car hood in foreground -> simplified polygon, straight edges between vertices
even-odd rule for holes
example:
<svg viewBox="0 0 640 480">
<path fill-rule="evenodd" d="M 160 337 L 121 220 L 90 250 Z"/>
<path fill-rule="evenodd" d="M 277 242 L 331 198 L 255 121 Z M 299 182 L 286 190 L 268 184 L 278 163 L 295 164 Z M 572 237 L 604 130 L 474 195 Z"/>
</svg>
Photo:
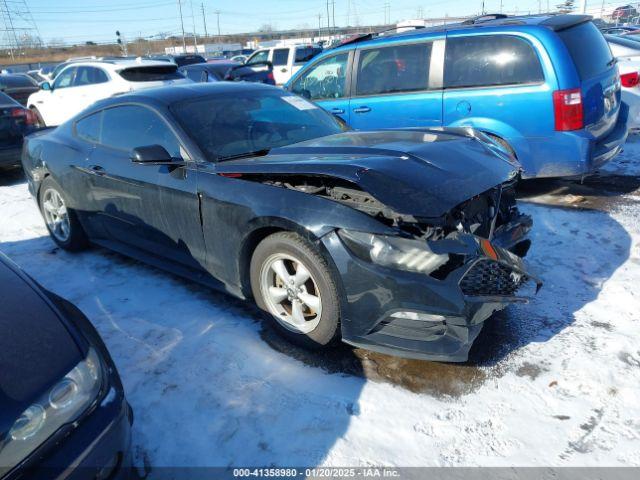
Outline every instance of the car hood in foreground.
<svg viewBox="0 0 640 480">
<path fill-rule="evenodd" d="M 483 141 L 457 133 L 434 130 L 391 130 L 370 132 L 347 132 L 274 149 L 265 156 L 221 162 L 216 166 L 216 171 L 223 174 L 299 175 L 310 176 L 335 177 L 351 182 L 400 214 L 431 218 L 440 217 L 459 204 L 498 185 L 514 178 L 518 172 L 518 167 L 509 161 L 507 156 L 497 154 Z"/>
<path fill-rule="evenodd" d="M 0 253 L 0 332 L 0 440 L 24 410 L 45 391 L 65 376 L 83 357 L 79 347 L 64 324 L 53 309 L 41 289 L 5 257 Z"/>
</svg>

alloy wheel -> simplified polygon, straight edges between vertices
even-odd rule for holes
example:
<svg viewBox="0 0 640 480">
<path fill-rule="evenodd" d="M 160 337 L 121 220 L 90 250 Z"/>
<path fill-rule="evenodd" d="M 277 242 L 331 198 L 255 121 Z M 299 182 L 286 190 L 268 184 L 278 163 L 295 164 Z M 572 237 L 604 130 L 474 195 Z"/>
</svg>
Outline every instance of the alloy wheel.
<svg viewBox="0 0 640 480">
<path fill-rule="evenodd" d="M 320 322 L 322 310 L 322 303 L 317 283 L 307 267 L 298 259 L 290 255 L 278 253 L 268 257 L 262 266 L 260 276 L 260 287 L 262 296 L 269 311 L 282 326 L 295 333 L 306 334 L 314 330 Z"/>
<path fill-rule="evenodd" d="M 64 243 L 69 240 L 71 230 L 68 212 L 64 200 L 58 191 L 52 188 L 45 190 L 42 203 L 45 222 L 53 236 L 59 241 Z"/>
</svg>

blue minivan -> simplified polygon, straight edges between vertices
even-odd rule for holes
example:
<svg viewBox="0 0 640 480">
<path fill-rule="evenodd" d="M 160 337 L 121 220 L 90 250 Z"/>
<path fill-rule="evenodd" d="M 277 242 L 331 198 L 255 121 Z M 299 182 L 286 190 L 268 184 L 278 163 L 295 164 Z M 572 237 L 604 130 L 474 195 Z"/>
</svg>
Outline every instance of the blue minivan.
<svg viewBox="0 0 640 480">
<path fill-rule="evenodd" d="M 606 41 L 587 15 L 561 15 L 522 17 L 488 16 L 462 23 L 392 34 L 368 35 L 355 38 L 316 57 L 293 77 L 285 88 L 314 101 L 356 129 L 424 127 L 472 127 L 488 134 L 517 157 L 523 168 L 523 178 L 583 175 L 592 172 L 621 151 L 627 136 L 628 107 L 621 102 L 621 86 L 616 64 Z"/>
</svg>

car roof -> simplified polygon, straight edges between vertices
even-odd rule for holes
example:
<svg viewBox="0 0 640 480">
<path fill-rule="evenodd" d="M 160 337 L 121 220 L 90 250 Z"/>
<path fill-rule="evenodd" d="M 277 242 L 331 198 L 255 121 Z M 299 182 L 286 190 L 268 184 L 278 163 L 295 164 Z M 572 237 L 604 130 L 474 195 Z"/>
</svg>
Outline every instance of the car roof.
<svg viewBox="0 0 640 480">
<path fill-rule="evenodd" d="M 168 105 L 178 102 L 216 94 L 225 95 L 245 91 L 265 91 L 272 90 L 283 91 L 280 88 L 273 86 L 260 83 L 240 82 L 217 82 L 213 83 L 191 83 L 176 85 L 169 85 L 161 87 L 143 89 L 109 98 L 96 104 L 102 107 L 125 101 L 139 101 L 157 103 Z"/>
<path fill-rule="evenodd" d="M 522 26 L 539 26 L 556 31 L 560 31 L 592 20 L 592 16 L 573 14 L 551 14 L 516 16 L 509 16 L 498 14 L 488 14 L 461 22 L 447 24 L 428 27 L 419 27 L 409 31 L 389 33 L 386 32 L 367 34 L 352 38 L 327 51 L 336 50 L 354 44 L 381 43 L 390 40 L 425 36 L 452 31 L 503 27 L 511 29 Z"/>
<path fill-rule="evenodd" d="M 156 66 L 165 67 L 172 64 L 164 61 L 143 59 L 144 58 L 138 58 L 134 59 L 102 59 L 82 61 L 77 61 L 69 62 L 65 69 L 69 66 L 77 67 L 80 66 L 86 66 L 101 67 L 113 71 L 138 67 L 152 67 Z"/>
</svg>

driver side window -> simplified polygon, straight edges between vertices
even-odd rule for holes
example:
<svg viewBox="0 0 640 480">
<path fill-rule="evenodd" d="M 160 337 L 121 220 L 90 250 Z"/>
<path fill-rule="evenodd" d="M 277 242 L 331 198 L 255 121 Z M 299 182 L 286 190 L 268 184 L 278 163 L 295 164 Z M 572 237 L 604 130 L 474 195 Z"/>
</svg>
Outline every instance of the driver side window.
<svg viewBox="0 0 640 480">
<path fill-rule="evenodd" d="M 248 65 L 257 63 L 261 62 L 265 62 L 269 60 L 269 50 L 264 50 L 256 52 L 252 57 L 250 57 L 246 63 Z"/>
<path fill-rule="evenodd" d="M 54 86 L 53 84 L 54 89 L 68 88 L 68 87 L 72 86 L 75 75 L 77 68 L 73 67 L 65 70 L 58 75 L 55 79 Z"/>
<path fill-rule="evenodd" d="M 311 100 L 336 99 L 345 97 L 346 91 L 346 79 L 348 58 L 349 54 L 346 52 L 323 59 L 301 75 L 291 88 L 293 92 Z"/>
</svg>

